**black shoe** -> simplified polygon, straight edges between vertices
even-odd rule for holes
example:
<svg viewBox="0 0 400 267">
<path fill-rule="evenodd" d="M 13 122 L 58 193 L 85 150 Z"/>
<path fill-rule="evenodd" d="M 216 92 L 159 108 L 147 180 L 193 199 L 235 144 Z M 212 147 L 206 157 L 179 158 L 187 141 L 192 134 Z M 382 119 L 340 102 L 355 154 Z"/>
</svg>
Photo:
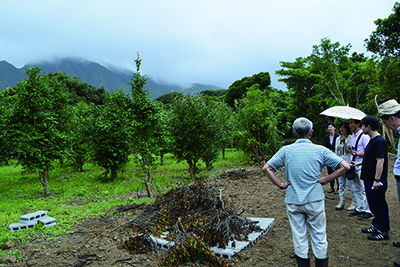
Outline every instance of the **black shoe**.
<svg viewBox="0 0 400 267">
<path fill-rule="evenodd" d="M 398 247 L 400 247 L 400 242 L 398 242 L 394 241 L 393 244 L 393 246 Z"/>
<path fill-rule="evenodd" d="M 357 217 L 360 219 L 363 220 L 373 219 L 375 217 L 370 213 L 365 213 Z"/>
<path fill-rule="evenodd" d="M 400 266 L 400 261 L 395 261 L 394 264 L 394 266 Z"/>
<path fill-rule="evenodd" d="M 301 258 L 296 255 L 296 259 L 298 266 L 299 267 L 310 267 L 310 258 Z"/>
<path fill-rule="evenodd" d="M 339 190 L 337 190 L 333 193 L 335 194 L 339 194 Z"/>
<path fill-rule="evenodd" d="M 368 236 L 369 241 L 370 240 L 374 240 L 378 241 L 383 240 L 388 240 L 390 237 L 388 232 L 386 233 L 382 232 L 378 230 L 376 230 L 378 231 L 374 234 Z"/>
<path fill-rule="evenodd" d="M 328 193 L 333 193 L 334 192 L 334 188 L 333 190 L 332 188 L 328 190 Z"/>
<path fill-rule="evenodd" d="M 328 267 L 328 256 L 327 258 L 321 259 L 315 258 L 315 266 L 318 267 Z"/>
<path fill-rule="evenodd" d="M 362 228 L 361 231 L 363 233 L 373 234 L 377 233 L 377 229 L 378 230 L 375 226 L 372 226 L 368 228 Z"/>
<path fill-rule="evenodd" d="M 366 212 L 360 212 L 356 210 L 353 212 L 351 212 L 347 215 L 352 216 L 359 216 L 364 214 Z"/>
</svg>

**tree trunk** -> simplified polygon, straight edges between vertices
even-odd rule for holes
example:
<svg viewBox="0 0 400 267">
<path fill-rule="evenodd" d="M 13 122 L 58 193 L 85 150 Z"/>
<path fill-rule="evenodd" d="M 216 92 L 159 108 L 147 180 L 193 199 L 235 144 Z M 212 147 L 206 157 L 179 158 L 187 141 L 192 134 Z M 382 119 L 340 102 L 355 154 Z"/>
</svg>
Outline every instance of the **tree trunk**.
<svg viewBox="0 0 400 267">
<path fill-rule="evenodd" d="M 149 184 L 150 178 L 150 171 L 145 169 L 144 171 L 145 177 L 144 179 L 145 183 L 146 190 L 148 194 L 148 197 L 152 197 L 152 194 L 150 188 L 150 182 Z"/>
<path fill-rule="evenodd" d="M 43 171 L 39 172 L 40 177 L 42 185 L 43 185 L 45 196 L 49 196 L 50 194 L 50 192 L 48 188 L 48 181 L 49 173 L 49 169 L 47 166 L 46 169 Z"/>
<path fill-rule="evenodd" d="M 143 172 L 144 170 L 144 179 L 146 190 L 148 194 L 148 197 L 152 197 L 152 194 L 150 188 L 151 177 L 150 170 L 150 166 L 148 169 L 147 166 L 146 158 L 144 155 L 142 158 L 144 165 Z"/>
<path fill-rule="evenodd" d="M 223 147 L 222 152 L 222 159 L 225 159 L 225 147 Z"/>
<path fill-rule="evenodd" d="M 117 170 L 111 169 L 111 180 L 114 181 L 117 177 Z"/>
<path fill-rule="evenodd" d="M 191 160 L 187 160 L 187 162 L 189 165 L 189 169 L 191 177 L 194 180 L 196 180 L 195 171 L 196 166 L 196 162 Z"/>
</svg>

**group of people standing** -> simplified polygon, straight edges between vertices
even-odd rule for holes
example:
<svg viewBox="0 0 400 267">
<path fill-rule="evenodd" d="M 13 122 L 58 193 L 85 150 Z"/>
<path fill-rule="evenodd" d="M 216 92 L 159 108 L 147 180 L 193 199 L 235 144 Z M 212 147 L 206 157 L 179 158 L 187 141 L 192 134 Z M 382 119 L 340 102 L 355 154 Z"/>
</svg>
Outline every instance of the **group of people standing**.
<svg viewBox="0 0 400 267">
<path fill-rule="evenodd" d="M 325 146 L 349 164 L 363 161 L 364 152 L 370 140 L 370 136 L 363 131 L 361 121 L 356 119 L 350 119 L 349 123 L 344 121 L 340 124 L 339 129 L 340 134 L 336 133 L 336 127 L 333 122 L 329 122 L 327 127 L 329 132 L 324 138 L 325 142 Z M 337 179 L 338 189 L 334 191 L 335 180 L 331 181 L 330 184 L 331 188 L 328 193 L 334 192 L 339 194 L 340 200 L 339 204 L 335 208 L 339 210 L 343 209 L 345 205 L 346 185 L 349 188 L 352 201 L 351 205 L 347 208 L 350 216 L 356 216 L 360 219 L 370 219 L 374 217 L 369 208 L 366 196 L 366 193 L 363 180 L 361 178 L 362 168 L 359 166 L 354 166 L 354 171 L 350 172 L 354 175 L 350 176 L 346 173 Z M 334 170 L 330 167 L 327 167 L 328 174 L 331 174 Z"/>
<path fill-rule="evenodd" d="M 362 228 L 360 232 L 368 234 L 368 240 L 387 240 L 390 236 L 389 210 L 385 197 L 388 184 L 388 160 L 387 143 L 378 131 L 380 127 L 379 117 L 385 125 L 396 133 L 400 133 L 400 104 L 395 100 L 390 100 L 378 106 L 378 117 L 372 116 L 366 116 L 360 120 L 354 119 L 340 124 L 339 129 L 340 135 L 335 132 L 335 124 L 329 122 L 328 127 L 329 134 L 325 136 L 325 144 L 329 149 L 322 146 L 313 144 L 310 140 L 313 133 L 313 123 L 305 118 L 297 118 L 293 124 L 293 132 L 297 139 L 295 143 L 282 148 L 264 165 L 263 170 L 269 179 L 282 190 L 286 190 L 285 200 L 287 213 L 291 227 L 295 253 L 298 266 L 303 267 L 310 267 L 310 260 L 308 253 L 308 242 L 307 227 L 309 233 L 317 267 L 323 267 L 328 266 L 325 205 L 322 185 L 331 184 L 330 193 L 338 193 L 340 197 L 340 203 L 335 207 L 338 211 L 345 207 L 346 183 L 349 188 L 352 202 L 348 208 L 350 216 L 356 216 L 360 219 L 372 219 L 372 225 L 368 228 Z M 398 155 L 394 168 L 394 176 L 397 181 L 398 196 L 400 201 L 400 143 L 399 141 Z M 281 167 L 285 167 L 286 182 L 281 182 L 274 173 Z M 326 165 L 328 169 L 328 176 L 320 178 L 321 171 Z M 336 178 L 338 182 L 338 190 L 334 188 Z M 394 246 L 400 247 L 400 242 L 393 242 Z M 400 266 L 400 262 L 395 261 L 394 266 Z M 351 166 L 354 167 L 354 175 L 349 174 L 352 173 Z"/>
</svg>

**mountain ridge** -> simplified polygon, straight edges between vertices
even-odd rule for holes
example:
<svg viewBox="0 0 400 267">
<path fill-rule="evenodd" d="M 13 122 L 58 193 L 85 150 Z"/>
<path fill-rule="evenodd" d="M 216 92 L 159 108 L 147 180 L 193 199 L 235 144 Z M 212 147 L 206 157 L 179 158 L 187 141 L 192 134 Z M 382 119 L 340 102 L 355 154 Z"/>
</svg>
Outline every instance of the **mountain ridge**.
<svg viewBox="0 0 400 267">
<path fill-rule="evenodd" d="M 89 83 L 97 88 L 102 87 L 109 92 L 116 90 L 120 88 L 130 90 L 129 82 L 133 74 L 133 70 L 130 74 L 128 70 L 120 70 L 113 66 L 106 67 L 96 62 L 86 60 L 81 58 L 71 57 L 64 58 L 48 61 L 29 62 L 20 68 L 17 68 L 5 60 L 0 61 L 0 91 L 8 87 L 14 87 L 14 86 L 28 76 L 25 73 L 25 68 L 29 66 L 31 67 L 36 66 L 40 68 L 43 73 L 62 72 L 71 77 L 77 76 L 80 81 Z M 182 89 L 183 87 L 177 84 L 174 84 L 159 82 L 147 76 L 148 80 L 144 88 L 148 90 L 150 98 L 154 99 L 164 94 L 173 92 L 188 91 L 188 89 Z M 222 89 L 217 86 L 193 83 L 189 91 L 194 91 L 199 92 L 205 90 L 217 90 Z"/>
</svg>

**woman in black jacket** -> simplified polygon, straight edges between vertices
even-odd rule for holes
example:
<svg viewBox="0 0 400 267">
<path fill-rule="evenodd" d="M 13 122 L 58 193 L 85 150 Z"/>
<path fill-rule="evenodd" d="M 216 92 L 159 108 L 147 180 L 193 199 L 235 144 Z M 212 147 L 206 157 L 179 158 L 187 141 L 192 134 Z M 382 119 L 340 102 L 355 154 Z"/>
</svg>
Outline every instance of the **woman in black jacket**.
<svg viewBox="0 0 400 267">
<path fill-rule="evenodd" d="M 341 136 L 339 134 L 335 132 L 336 128 L 335 124 L 333 122 L 329 122 L 327 125 L 327 128 L 329 132 L 329 134 L 325 135 L 324 138 L 325 142 L 325 146 L 333 152 L 335 152 L 335 144 L 337 137 Z M 334 180 L 330 182 L 330 187 L 331 187 L 328 192 L 329 193 L 335 192 L 336 195 L 337 194 L 339 193 L 339 185 L 338 180 L 337 183 L 337 190 L 335 191 L 335 180 L 337 180 L 337 179 Z M 328 175 L 334 172 L 333 168 L 329 167 L 327 167 Z"/>
</svg>

